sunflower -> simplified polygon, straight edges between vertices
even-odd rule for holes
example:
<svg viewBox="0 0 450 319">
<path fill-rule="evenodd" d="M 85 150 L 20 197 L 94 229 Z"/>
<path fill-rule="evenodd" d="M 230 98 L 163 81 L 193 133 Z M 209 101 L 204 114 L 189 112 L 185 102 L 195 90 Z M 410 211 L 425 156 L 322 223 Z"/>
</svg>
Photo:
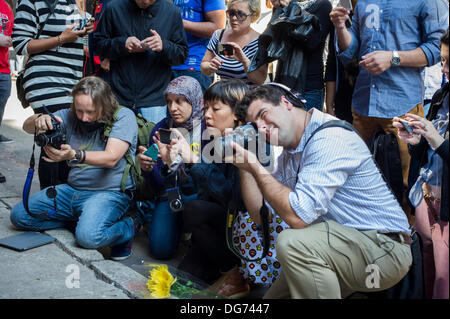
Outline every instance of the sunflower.
<svg viewBox="0 0 450 319">
<path fill-rule="evenodd" d="M 152 297 L 157 298 L 168 298 L 170 295 L 170 290 L 172 285 L 176 282 L 176 278 L 174 278 L 168 270 L 168 265 L 160 265 L 150 271 L 150 275 L 147 283 L 147 287 L 150 292 Z"/>
</svg>

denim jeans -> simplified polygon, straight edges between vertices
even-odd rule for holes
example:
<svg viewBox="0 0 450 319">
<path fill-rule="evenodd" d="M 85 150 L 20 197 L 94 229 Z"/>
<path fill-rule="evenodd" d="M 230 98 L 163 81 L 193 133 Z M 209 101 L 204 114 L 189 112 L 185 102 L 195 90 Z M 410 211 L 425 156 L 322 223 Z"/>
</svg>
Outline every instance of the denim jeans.
<svg viewBox="0 0 450 319">
<path fill-rule="evenodd" d="M 78 222 L 75 231 L 75 236 L 78 244 L 85 248 L 96 249 L 101 247 L 118 245 L 134 238 L 134 225 L 132 219 L 126 216 L 131 200 L 127 194 L 119 191 L 81 191 L 73 188 L 66 184 L 61 184 L 56 186 L 57 193 L 56 198 L 57 208 L 57 212 L 44 218 L 36 218 L 29 215 L 25 209 L 22 201 L 12 208 L 10 218 L 13 225 L 20 229 L 36 231 L 41 231 L 59 228 L 64 228 L 68 222 Z M 38 214 L 44 212 L 49 211 L 54 209 L 54 200 L 46 196 L 46 189 L 41 191 L 30 196 L 28 202 L 30 212 Z"/>
<path fill-rule="evenodd" d="M 168 201 L 166 197 L 161 197 L 156 199 L 155 208 L 152 217 L 151 223 L 149 227 L 149 251 L 152 256 L 157 259 L 167 259 L 171 257 L 175 254 L 178 247 L 180 237 L 182 222 L 182 211 L 178 212 L 174 212 L 170 209 Z M 182 198 L 184 207 L 192 200 L 197 199 L 197 194 L 186 196 L 182 194 Z"/>
<path fill-rule="evenodd" d="M 145 119 L 156 124 L 157 123 L 163 119 L 167 117 L 168 109 L 167 111 L 167 106 L 154 106 L 150 107 L 146 107 L 140 108 L 138 110 L 140 114 L 142 114 Z"/>
<path fill-rule="evenodd" d="M 9 73 L 0 73 L 0 127 L 1 125 L 3 116 L 7 101 L 10 95 L 11 91 L 11 77 Z"/>
<path fill-rule="evenodd" d="M 303 95 L 306 100 L 305 108 L 306 108 L 307 112 L 313 108 L 319 109 L 317 110 L 322 111 L 324 103 L 324 91 L 322 88 L 321 90 L 317 89 L 312 89 L 314 90 L 305 90 L 304 94 Z"/>
<path fill-rule="evenodd" d="M 173 79 L 180 76 L 189 76 L 194 78 L 200 83 L 203 92 L 211 85 L 214 79 L 214 77 L 213 76 L 209 76 L 203 75 L 200 71 L 180 70 L 172 70 L 172 79 Z"/>
</svg>

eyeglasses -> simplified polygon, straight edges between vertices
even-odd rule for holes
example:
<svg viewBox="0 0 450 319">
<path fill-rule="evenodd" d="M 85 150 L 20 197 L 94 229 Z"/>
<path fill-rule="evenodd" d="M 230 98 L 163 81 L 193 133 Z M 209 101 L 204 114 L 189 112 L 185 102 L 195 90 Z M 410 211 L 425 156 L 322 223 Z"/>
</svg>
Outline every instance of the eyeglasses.
<svg viewBox="0 0 450 319">
<path fill-rule="evenodd" d="M 246 20 L 247 17 L 252 16 L 252 14 L 247 14 L 240 10 L 230 9 L 226 11 L 227 17 L 230 18 L 234 16 L 238 21 L 242 21 Z"/>
</svg>

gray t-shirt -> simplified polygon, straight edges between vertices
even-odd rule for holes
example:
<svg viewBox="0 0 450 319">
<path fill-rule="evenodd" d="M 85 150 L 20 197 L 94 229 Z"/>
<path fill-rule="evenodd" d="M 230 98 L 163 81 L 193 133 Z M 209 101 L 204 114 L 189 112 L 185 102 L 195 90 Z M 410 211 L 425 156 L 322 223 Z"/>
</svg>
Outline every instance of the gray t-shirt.
<svg viewBox="0 0 450 319">
<path fill-rule="evenodd" d="M 68 178 L 68 184 L 74 188 L 80 190 L 88 190 L 92 191 L 105 190 L 120 191 L 121 182 L 126 163 L 125 156 L 112 168 L 101 167 L 85 164 L 81 164 L 77 165 L 71 169 Z M 70 109 L 64 109 L 53 113 L 63 120 L 63 126 L 66 130 L 67 143 L 75 150 L 96 151 L 104 151 L 106 147 L 107 141 L 103 140 L 103 128 L 94 131 L 90 133 L 83 132 L 75 115 Z M 134 113 L 129 108 L 122 108 L 117 115 L 118 120 L 113 124 L 110 136 L 124 141 L 130 144 L 129 151 L 133 158 L 135 157 L 137 140 L 137 126 Z M 134 183 L 130 172 L 127 180 L 126 189 L 134 188 Z"/>
</svg>

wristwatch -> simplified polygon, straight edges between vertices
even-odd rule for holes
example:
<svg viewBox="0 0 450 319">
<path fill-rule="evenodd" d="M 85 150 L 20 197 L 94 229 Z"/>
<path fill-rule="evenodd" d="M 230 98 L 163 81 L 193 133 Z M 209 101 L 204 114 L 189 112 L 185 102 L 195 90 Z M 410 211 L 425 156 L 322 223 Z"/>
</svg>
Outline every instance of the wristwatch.
<svg viewBox="0 0 450 319">
<path fill-rule="evenodd" d="M 399 65 L 401 61 L 398 51 L 395 50 L 392 52 L 393 56 L 391 60 L 391 65 L 394 66 L 399 66 Z"/>
<path fill-rule="evenodd" d="M 76 165 L 80 164 L 82 154 L 81 150 L 76 150 L 75 153 L 75 157 L 72 159 L 67 161 L 69 166 L 72 167 L 76 166 Z"/>
</svg>

